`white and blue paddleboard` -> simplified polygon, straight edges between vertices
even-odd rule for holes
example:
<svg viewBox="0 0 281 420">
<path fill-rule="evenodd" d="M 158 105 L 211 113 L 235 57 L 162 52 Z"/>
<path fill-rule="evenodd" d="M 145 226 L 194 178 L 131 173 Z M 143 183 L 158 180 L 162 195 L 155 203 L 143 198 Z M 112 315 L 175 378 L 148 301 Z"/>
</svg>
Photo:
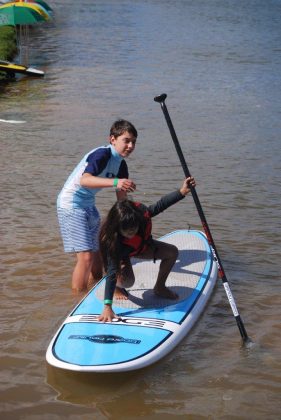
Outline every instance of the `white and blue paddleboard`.
<svg viewBox="0 0 281 420">
<path fill-rule="evenodd" d="M 136 281 L 132 288 L 128 289 L 128 300 L 113 300 L 113 311 L 119 316 L 110 323 L 99 322 L 98 317 L 103 309 L 103 304 L 105 281 L 105 277 L 87 294 L 66 319 L 53 338 L 47 350 L 46 357 L 48 363 L 53 366 L 73 371 L 94 372 L 117 372 L 133 370 L 145 367 L 161 359 L 173 349 L 187 334 L 202 312 L 213 289 L 217 276 L 217 266 L 208 243 L 204 234 L 198 231 L 178 230 L 159 239 L 175 245 L 179 248 L 179 256 L 165 284 L 180 296 L 176 301 L 158 297 L 152 293 L 159 269 L 159 262 L 148 261 L 137 259 L 132 260 Z"/>
</svg>

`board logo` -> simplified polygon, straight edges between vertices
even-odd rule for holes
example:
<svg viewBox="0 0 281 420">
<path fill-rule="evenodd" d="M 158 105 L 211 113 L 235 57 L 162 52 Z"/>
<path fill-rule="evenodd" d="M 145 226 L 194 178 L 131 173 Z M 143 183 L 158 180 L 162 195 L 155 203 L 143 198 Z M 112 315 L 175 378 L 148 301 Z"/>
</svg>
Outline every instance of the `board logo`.
<svg viewBox="0 0 281 420">
<path fill-rule="evenodd" d="M 67 338 L 72 339 L 74 339 L 87 340 L 91 342 L 105 344 L 125 343 L 134 344 L 140 344 L 141 340 L 124 338 L 120 336 L 112 335 L 95 335 L 91 336 L 83 335 L 71 335 Z"/>
<path fill-rule="evenodd" d="M 123 317 L 113 318 L 112 323 L 116 324 L 117 323 L 130 325 L 139 326 L 145 326 L 150 327 L 161 328 L 165 327 L 166 322 L 162 320 L 157 319 L 135 318 L 132 317 L 128 318 Z M 83 315 L 79 318 L 79 322 L 98 322 L 99 316 L 97 315 Z"/>
</svg>

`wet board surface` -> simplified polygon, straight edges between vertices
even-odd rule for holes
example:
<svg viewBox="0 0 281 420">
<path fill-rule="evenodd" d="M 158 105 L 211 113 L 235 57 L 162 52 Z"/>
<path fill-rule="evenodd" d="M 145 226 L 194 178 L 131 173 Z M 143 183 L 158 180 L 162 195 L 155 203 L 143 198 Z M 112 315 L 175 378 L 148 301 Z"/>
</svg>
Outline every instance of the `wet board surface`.
<svg viewBox="0 0 281 420">
<path fill-rule="evenodd" d="M 159 268 L 159 261 L 154 262 L 137 259 L 133 259 L 133 267 L 136 280 L 134 285 L 128 290 L 128 300 L 113 300 L 113 311 L 119 316 L 110 323 L 102 323 L 97 320 L 103 308 L 105 278 L 100 281 L 81 301 L 66 319 L 51 341 L 46 354 L 46 358 L 49 364 L 56 367 L 74 371 L 95 372 L 118 372 L 138 369 L 149 365 L 159 360 L 171 351 L 188 333 L 202 312 L 210 296 L 217 278 L 217 266 L 205 236 L 201 231 L 179 230 L 163 236 L 160 240 L 176 245 L 179 250 L 179 256 L 165 284 L 180 296 L 177 300 L 164 299 L 154 295 L 153 290 Z"/>
</svg>

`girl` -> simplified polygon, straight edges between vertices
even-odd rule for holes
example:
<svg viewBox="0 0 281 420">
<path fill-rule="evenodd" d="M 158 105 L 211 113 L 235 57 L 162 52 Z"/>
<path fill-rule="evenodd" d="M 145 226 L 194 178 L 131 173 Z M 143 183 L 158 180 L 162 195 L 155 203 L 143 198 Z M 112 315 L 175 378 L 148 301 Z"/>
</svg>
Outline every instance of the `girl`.
<svg viewBox="0 0 281 420">
<path fill-rule="evenodd" d="M 189 185 L 196 186 L 193 176 L 185 179 L 180 189 L 173 192 L 163 197 L 156 203 L 147 207 L 143 204 L 131 201 L 126 199 L 121 201 L 116 202 L 109 212 L 101 228 L 100 237 L 100 248 L 104 266 L 107 275 L 105 289 L 104 309 L 102 313 L 99 317 L 99 321 L 110 322 L 116 316 L 112 309 L 113 294 L 116 299 L 127 299 L 127 293 L 125 288 L 132 287 L 135 280 L 130 258 L 132 256 L 146 259 L 161 260 L 159 271 L 154 288 L 154 293 L 159 296 L 170 299 L 177 299 L 178 295 L 165 286 L 167 278 L 178 256 L 178 249 L 173 245 L 162 242 L 153 239 L 151 233 L 152 229 L 151 218 L 155 216 L 177 202 L 184 198 L 190 191 Z"/>
</svg>

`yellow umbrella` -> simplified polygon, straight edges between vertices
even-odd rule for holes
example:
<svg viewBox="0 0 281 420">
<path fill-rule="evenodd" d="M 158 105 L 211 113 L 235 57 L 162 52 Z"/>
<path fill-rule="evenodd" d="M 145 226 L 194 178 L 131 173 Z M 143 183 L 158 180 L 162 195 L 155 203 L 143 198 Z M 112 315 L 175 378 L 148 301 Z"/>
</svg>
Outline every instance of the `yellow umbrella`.
<svg viewBox="0 0 281 420">
<path fill-rule="evenodd" d="M 27 8 L 31 10 L 33 10 L 41 15 L 44 19 L 44 20 L 48 20 L 50 19 L 50 15 L 49 14 L 44 7 L 36 3 L 30 3 L 22 1 L 18 1 L 17 3 L 16 1 L 14 2 L 5 3 L 4 5 L 0 6 L 0 10 L 6 8 L 8 8 L 14 6 L 18 8 Z"/>
<path fill-rule="evenodd" d="M 46 10 L 41 6 L 37 4 L 24 2 L 19 2 L 13 1 L 0 6 L 0 25 L 1 23 L 1 15 L 2 17 L 2 24 L 7 25 L 11 24 L 16 26 L 17 32 L 17 36 L 20 59 L 21 64 L 28 65 L 28 55 L 29 33 L 29 25 L 37 22 L 49 20 L 50 16 Z M 28 11 L 30 15 L 28 19 L 26 14 Z M 10 18 L 10 24 L 8 22 Z"/>
<path fill-rule="evenodd" d="M 24 1 L 28 3 L 36 3 L 44 7 L 44 8 L 48 13 L 52 11 L 52 8 L 45 2 L 47 1 L 41 0 L 13 0 L 16 2 L 24 2 Z"/>
</svg>

